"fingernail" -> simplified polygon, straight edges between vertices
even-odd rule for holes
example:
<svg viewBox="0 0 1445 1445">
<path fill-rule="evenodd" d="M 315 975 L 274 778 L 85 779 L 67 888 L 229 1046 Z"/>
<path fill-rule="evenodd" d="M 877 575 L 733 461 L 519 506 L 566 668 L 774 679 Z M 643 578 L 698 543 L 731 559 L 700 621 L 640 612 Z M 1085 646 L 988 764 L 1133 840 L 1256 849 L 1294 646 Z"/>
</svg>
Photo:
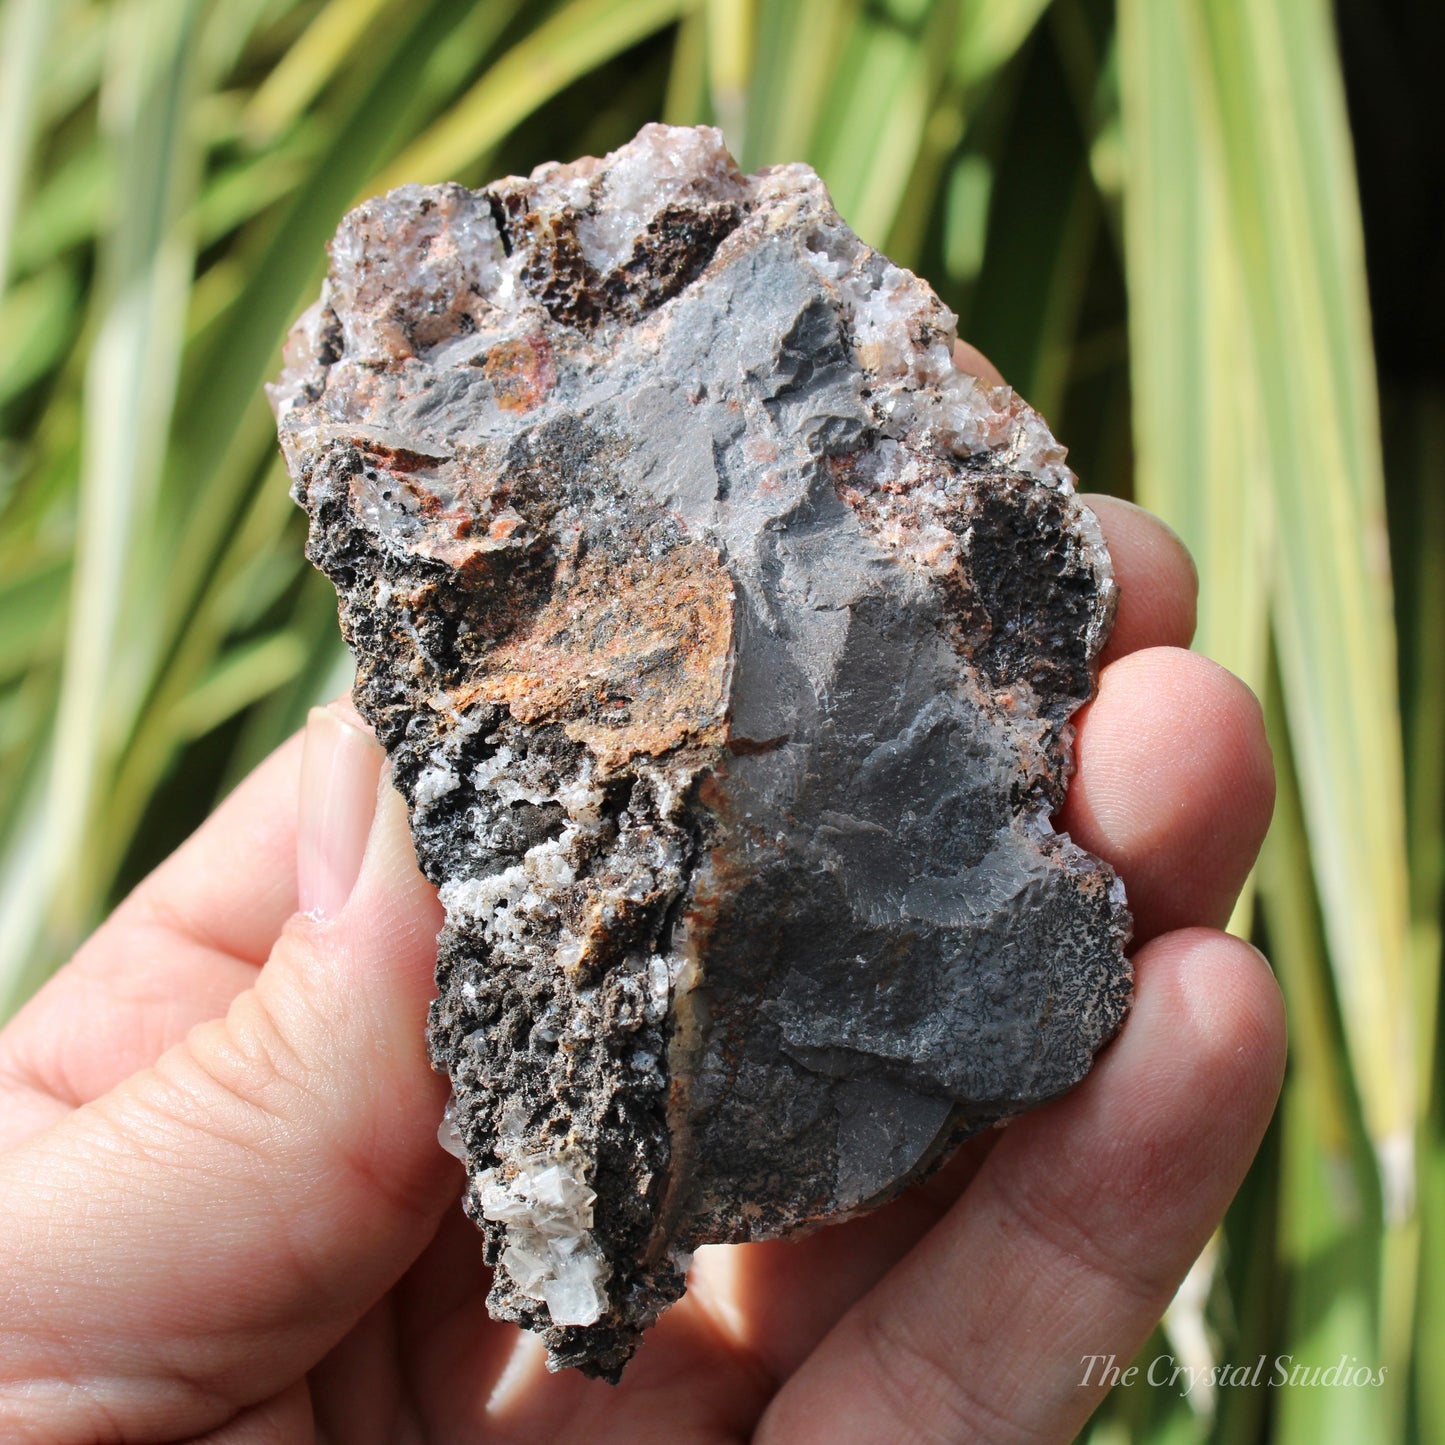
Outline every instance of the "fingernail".
<svg viewBox="0 0 1445 1445">
<path fill-rule="evenodd" d="M 388 928 L 410 930 L 434 938 L 443 921 L 435 887 L 428 883 L 419 870 L 409 824 L 407 804 L 394 785 L 388 769 L 382 769 L 373 816 L 358 879 L 346 906 L 346 912 L 368 920 L 367 927 L 373 930 L 384 916 Z"/>
<path fill-rule="evenodd" d="M 345 721 L 327 708 L 313 708 L 308 715 L 302 761 L 298 823 L 298 898 L 300 910 L 322 921 L 336 916 L 347 901 L 359 875 L 376 803 L 377 783 L 384 755 L 372 736 Z"/>
</svg>

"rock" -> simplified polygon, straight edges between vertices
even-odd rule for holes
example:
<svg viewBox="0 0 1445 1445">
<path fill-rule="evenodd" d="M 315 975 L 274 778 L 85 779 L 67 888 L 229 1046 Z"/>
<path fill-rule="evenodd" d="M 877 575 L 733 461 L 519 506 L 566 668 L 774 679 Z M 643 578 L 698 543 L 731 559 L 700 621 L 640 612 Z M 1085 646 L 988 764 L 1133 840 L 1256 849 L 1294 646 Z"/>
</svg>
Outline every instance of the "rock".
<svg viewBox="0 0 1445 1445">
<path fill-rule="evenodd" d="M 442 1139 L 467 1161 L 466 1211 L 484 1233 L 493 1313 L 543 1333 L 551 1361 L 615 1379 L 647 1326 L 682 1292 L 690 1253 L 702 1243 L 773 1238 L 876 1206 L 936 1165 L 960 1139 L 1072 1087 L 1119 1025 L 1131 998 L 1124 892 L 1108 867 L 1050 828 L 1071 768 L 1071 715 L 1091 695 L 1116 596 L 1107 549 L 1045 424 L 1017 396 L 953 368 L 954 319 L 927 286 L 857 240 L 805 166 L 741 176 L 715 130 L 649 127 L 617 153 L 469 189 L 407 186 L 359 206 L 340 225 L 322 298 L 295 326 L 272 398 L 296 497 L 310 515 L 309 556 L 337 585 L 342 628 L 358 659 L 355 701 L 389 752 L 423 867 L 445 904 L 429 1050 L 455 1088 Z"/>
</svg>

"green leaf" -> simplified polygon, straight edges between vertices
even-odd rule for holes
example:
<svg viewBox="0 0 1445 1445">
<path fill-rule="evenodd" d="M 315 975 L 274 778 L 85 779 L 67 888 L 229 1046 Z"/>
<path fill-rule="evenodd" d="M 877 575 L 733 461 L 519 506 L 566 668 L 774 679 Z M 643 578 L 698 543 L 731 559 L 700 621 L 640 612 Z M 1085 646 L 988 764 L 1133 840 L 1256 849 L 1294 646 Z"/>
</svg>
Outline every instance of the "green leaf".
<svg viewBox="0 0 1445 1445">
<path fill-rule="evenodd" d="M 73 340 L 79 295 L 77 283 L 70 267 L 62 263 L 54 265 L 16 285 L 0 301 L 0 335 L 7 339 L 7 345 L 0 353 L 0 405 L 9 400 L 50 370 Z"/>
<path fill-rule="evenodd" d="M 986 80 L 1012 58 L 1022 45 L 1048 6 L 1049 0 L 965 0 L 956 45 L 956 74 L 965 87 L 973 87 Z"/>
<path fill-rule="evenodd" d="M 32 663 L 52 651 L 63 634 L 64 601 L 69 580 L 69 569 L 63 560 L 39 557 L 21 574 L 0 579 L 0 684 L 8 684 Z"/>
<path fill-rule="evenodd" d="M 576 79 L 677 20 L 696 0 L 573 0 L 505 53 L 449 111 L 405 150 L 375 182 L 381 190 L 408 182 L 437 182 L 461 177 L 526 117 Z"/>
<path fill-rule="evenodd" d="M 1123 0 L 1119 12 L 1126 246 L 1137 500 L 1172 526 L 1189 548 L 1207 585 L 1201 588 L 1195 646 L 1263 693 L 1266 667 L 1267 584 L 1274 511 L 1269 488 L 1259 483 L 1267 473 L 1259 392 L 1252 373 L 1238 363 L 1248 319 L 1244 279 L 1225 188 L 1221 125 L 1211 72 L 1204 60 L 1201 13 L 1197 5 Z"/>
<path fill-rule="evenodd" d="M 708 123 L 711 118 L 708 102 L 706 68 L 706 11 L 695 9 L 682 17 L 677 28 L 662 117 L 665 123 L 677 125 L 694 125 Z"/>
<path fill-rule="evenodd" d="M 1272 613 L 1314 867 L 1354 1073 L 1382 1173 L 1388 1217 L 1398 1222 L 1411 1213 L 1418 1060 L 1414 1057 L 1416 1008 L 1409 954 L 1402 755 L 1376 392 L 1354 171 L 1329 11 L 1323 0 L 1221 0 L 1204 8 L 1233 245 L 1242 275 L 1246 319 L 1236 351 L 1258 390 L 1269 491 L 1276 520 L 1277 570 Z"/>
<path fill-rule="evenodd" d="M 132 0 L 116 8 L 104 109 L 124 203 L 103 248 L 95 340 L 87 371 L 81 506 L 73 598 L 52 764 L 43 813 L 16 841 L 26 852 L 26 866 L 7 859 L 0 914 L 0 1001 L 13 993 L 15 975 L 36 954 L 65 950 L 87 921 L 87 889 L 58 886 L 70 871 L 85 879 L 94 850 L 94 802 L 119 741 L 105 722 L 111 717 L 126 594 L 135 585 L 133 544 L 155 498 L 176 384 L 194 250 L 186 225 L 201 160 L 187 114 L 195 83 L 195 44 L 202 7 L 198 0 Z"/>
<path fill-rule="evenodd" d="M 353 59 L 356 50 L 374 28 L 379 17 L 396 0 L 329 0 L 248 99 L 241 128 L 254 146 L 264 146 L 289 128 L 333 79 L 340 68 Z"/>
<path fill-rule="evenodd" d="M 39 185 L 15 228 L 13 260 L 17 273 L 36 269 L 58 255 L 94 237 L 111 205 L 110 188 L 114 178 L 109 153 L 93 141 L 79 147 L 58 164 Z"/>
<path fill-rule="evenodd" d="M 756 47 L 757 0 L 703 0 L 706 20 L 706 50 L 711 106 L 730 148 L 737 156 L 746 153 L 751 81 Z"/>
<path fill-rule="evenodd" d="M 842 51 L 857 22 L 860 0 L 799 0 L 793 5 L 765 4 L 759 17 L 756 62 L 749 101 L 749 129 L 739 158 L 746 168 L 804 160 L 814 163 L 821 116 L 839 82 L 838 70 Z"/>
<path fill-rule="evenodd" d="M 43 64 L 59 0 L 5 0 L 0 12 L 0 295 L 4 290 L 9 273 L 9 258 L 20 197 L 28 173 Z"/>
<path fill-rule="evenodd" d="M 201 737 L 295 677 L 306 663 L 307 651 L 304 640 L 289 630 L 244 645 L 220 657 L 208 675 L 173 710 L 169 720 L 177 741 Z"/>
</svg>

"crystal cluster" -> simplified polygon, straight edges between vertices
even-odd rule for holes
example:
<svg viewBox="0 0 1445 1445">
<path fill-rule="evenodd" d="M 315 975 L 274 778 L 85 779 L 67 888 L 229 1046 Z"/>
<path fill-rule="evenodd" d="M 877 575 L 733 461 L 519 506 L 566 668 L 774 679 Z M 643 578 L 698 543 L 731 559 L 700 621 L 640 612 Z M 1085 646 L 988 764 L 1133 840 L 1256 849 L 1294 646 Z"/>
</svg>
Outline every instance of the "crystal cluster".
<svg viewBox="0 0 1445 1445">
<path fill-rule="evenodd" d="M 310 515 L 309 557 L 333 580 L 358 669 L 355 699 L 390 753 L 419 855 L 446 908 L 428 1044 L 455 1090 L 441 1136 L 469 1167 L 464 1207 L 485 1236 L 493 1313 L 543 1333 L 551 1361 L 615 1379 L 646 1327 L 682 1292 L 690 1253 L 702 1243 L 773 1238 L 878 1205 L 938 1163 L 961 1138 L 1069 1089 L 1120 1024 L 1131 994 L 1124 893 L 1109 869 L 1051 828 L 1071 768 L 1071 715 L 1090 697 L 1115 598 L 1108 553 L 1046 424 L 1016 396 L 953 368 L 954 319 L 926 285 L 856 239 L 803 166 L 741 175 L 713 130 L 648 127 L 621 151 L 486 186 L 405 187 L 359 206 L 340 225 L 322 298 L 295 326 L 272 398 L 296 496 Z"/>
</svg>

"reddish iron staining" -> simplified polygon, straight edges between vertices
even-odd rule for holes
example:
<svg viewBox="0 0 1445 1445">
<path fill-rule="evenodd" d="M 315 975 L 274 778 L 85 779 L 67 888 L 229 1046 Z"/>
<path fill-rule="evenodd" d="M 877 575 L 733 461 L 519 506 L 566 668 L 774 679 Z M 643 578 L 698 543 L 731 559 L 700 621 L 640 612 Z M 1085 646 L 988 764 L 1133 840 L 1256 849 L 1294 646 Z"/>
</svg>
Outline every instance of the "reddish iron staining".
<svg viewBox="0 0 1445 1445">
<path fill-rule="evenodd" d="M 545 337 L 533 335 L 497 344 L 488 351 L 482 365 L 484 374 L 493 387 L 496 404 L 505 411 L 525 413 L 541 403 L 557 382 L 551 348 Z"/>
<path fill-rule="evenodd" d="M 570 738 L 586 746 L 608 772 L 641 755 L 658 756 L 682 745 L 714 745 L 721 742 L 732 638 L 732 588 L 727 572 L 713 547 L 690 543 L 676 547 L 656 562 L 641 552 L 625 562 L 590 555 L 574 568 L 568 562 L 559 567 L 548 602 L 483 659 L 481 676 L 449 697 L 449 705 L 459 711 L 479 700 L 502 703 L 520 723 L 561 722 Z"/>
</svg>

